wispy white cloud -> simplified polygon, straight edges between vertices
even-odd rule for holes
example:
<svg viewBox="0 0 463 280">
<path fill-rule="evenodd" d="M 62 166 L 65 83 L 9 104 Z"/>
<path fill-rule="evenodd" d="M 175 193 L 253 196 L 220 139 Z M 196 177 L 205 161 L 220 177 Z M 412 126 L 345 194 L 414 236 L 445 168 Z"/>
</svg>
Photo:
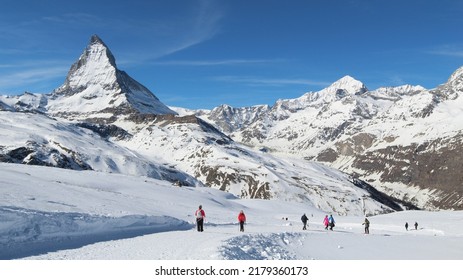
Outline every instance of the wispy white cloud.
<svg viewBox="0 0 463 280">
<path fill-rule="evenodd" d="M 29 53 L 28 51 L 18 49 L 8 48 L 2 48 L 4 49 L 0 49 L 0 55 L 21 55 Z"/>
<path fill-rule="evenodd" d="M 443 45 L 445 46 L 440 46 L 432 50 L 426 51 L 426 53 L 436 55 L 446 56 L 459 57 L 463 57 L 463 46 L 461 45 Z"/>
<path fill-rule="evenodd" d="M 442 51 L 438 51 L 430 52 L 433 54 L 446 56 L 463 57 L 463 50 L 446 50 L 448 51 L 440 50 Z"/>
<path fill-rule="evenodd" d="M 91 25 L 93 26 L 98 25 L 105 24 L 105 21 L 99 17 L 92 14 L 86 13 L 65 13 L 67 14 L 42 17 L 41 21 L 55 24 L 74 25 Z"/>
<path fill-rule="evenodd" d="M 197 65 L 201 64 L 206 66 L 207 62 L 198 61 L 194 62 L 178 61 L 172 62 L 156 62 L 154 61 L 185 50 L 209 40 L 221 32 L 221 21 L 224 16 L 224 12 L 219 1 L 205 0 L 200 0 L 189 3 L 195 4 L 193 9 L 189 9 L 185 16 L 179 17 L 172 16 L 168 18 L 143 20 L 134 20 L 130 22 L 118 22 L 108 25 L 112 28 L 118 27 L 119 30 L 124 30 L 129 34 L 124 34 L 123 41 L 130 40 L 132 43 L 130 49 L 122 50 L 119 56 L 118 65 L 123 67 L 151 63 L 162 64 L 166 65 L 170 64 Z"/>
<path fill-rule="evenodd" d="M 145 51 L 142 51 L 136 54 L 138 60 L 151 60 L 163 57 L 182 51 L 209 40 L 219 33 L 221 29 L 220 22 L 224 15 L 222 10 L 218 4 L 218 1 L 206 0 L 199 0 L 196 9 L 187 17 L 180 19 L 162 22 L 163 23 L 155 22 L 147 25 L 150 30 L 147 34 L 152 34 L 154 39 L 162 37 L 156 33 L 159 29 L 168 34 L 163 40 L 154 40 L 146 46 L 150 48 Z"/>
<path fill-rule="evenodd" d="M 164 50 L 166 51 L 164 55 L 168 55 L 191 47 L 213 38 L 216 34 L 220 32 L 220 21 L 223 17 L 223 14 L 216 1 L 208 0 L 199 0 L 198 3 L 197 9 L 189 19 L 185 19 L 182 29 L 185 31 L 181 32 L 178 32 L 181 40 L 177 44 L 172 46 L 172 48 Z"/>
<path fill-rule="evenodd" d="M 261 64 L 279 62 L 284 61 L 279 59 L 227 59 L 223 60 L 180 60 L 162 61 L 158 61 L 154 63 L 158 65 L 191 66 L 214 66 L 231 65 L 254 64 Z"/>
<path fill-rule="evenodd" d="M 9 88 L 20 88 L 24 87 L 24 91 L 28 85 L 30 86 L 40 82 L 41 83 L 54 79 L 61 77 L 64 78 L 69 68 L 62 66 L 50 66 L 48 67 L 40 67 L 28 69 L 24 69 L 22 68 L 16 71 L 8 73 L 7 75 L 0 75 L 0 87 L 3 92 L 8 91 Z"/>
<path fill-rule="evenodd" d="M 319 86 L 328 86 L 332 83 L 321 81 L 317 81 L 306 79 L 275 79 L 271 78 L 251 77 L 229 76 L 220 76 L 213 78 L 218 81 L 236 83 L 244 83 L 250 85 L 264 85 L 273 86 L 296 85 Z"/>
<path fill-rule="evenodd" d="M 163 4 L 154 2 L 149 6 L 156 11 L 151 18 L 137 17 L 122 18 L 117 16 L 109 17 L 96 13 L 71 12 L 63 14 L 54 14 L 33 18 L 26 18 L 22 21 L 10 22 L 0 20 L 0 39 L 10 43 L 2 45 L 3 49 L 0 53 L 27 51 L 31 53 L 41 50 L 61 47 L 69 42 L 75 42 L 76 35 L 81 35 L 88 32 L 88 38 L 95 33 L 101 36 L 104 41 L 120 42 L 118 51 L 124 64 L 137 63 L 143 63 L 181 51 L 211 39 L 221 31 L 221 20 L 224 16 L 221 2 L 210 0 L 196 0 L 178 6 L 179 14 L 163 18 L 161 9 Z M 51 44 L 49 42 L 58 40 L 59 44 Z"/>
<path fill-rule="evenodd" d="M 0 68 L 11 68 L 15 66 L 12 64 L 0 64 Z"/>
</svg>

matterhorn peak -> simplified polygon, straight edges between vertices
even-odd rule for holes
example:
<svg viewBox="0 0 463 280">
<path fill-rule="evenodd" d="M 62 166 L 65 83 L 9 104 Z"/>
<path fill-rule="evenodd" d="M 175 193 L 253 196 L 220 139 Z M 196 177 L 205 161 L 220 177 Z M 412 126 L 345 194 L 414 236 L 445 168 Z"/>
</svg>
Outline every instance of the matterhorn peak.
<svg viewBox="0 0 463 280">
<path fill-rule="evenodd" d="M 89 43 L 80 57 L 71 67 L 63 85 L 54 91 L 53 94 L 55 101 L 50 106 L 52 110 L 57 111 L 58 115 L 72 116 L 72 118 L 82 118 L 78 115 L 83 112 L 87 115 L 101 115 L 102 113 L 111 118 L 114 114 L 125 115 L 134 113 L 151 114 L 176 114 L 160 101 L 152 92 L 132 78 L 126 73 L 117 68 L 115 58 L 105 43 L 97 35 L 93 35 Z"/>
<path fill-rule="evenodd" d="M 98 58 L 106 59 L 107 58 L 109 63 L 116 68 L 116 64 L 114 56 L 106 45 L 102 40 L 102 39 L 95 34 L 91 36 L 90 42 L 86 49 L 89 54 L 87 55 L 93 54 L 97 54 Z"/>
<path fill-rule="evenodd" d="M 365 85 L 361 82 L 348 75 L 346 75 L 328 87 L 328 89 L 332 89 L 336 92 L 339 90 L 343 90 L 350 94 L 356 95 L 357 94 L 361 94 L 367 91 L 369 91 L 368 90 Z"/>
<path fill-rule="evenodd" d="M 91 38 L 89 43 L 80 57 L 71 67 L 64 83 L 61 87 L 55 90 L 55 94 L 59 94 L 72 95 L 85 89 L 94 84 L 98 84 L 105 88 L 112 87 L 116 81 L 117 68 L 114 56 L 106 45 L 97 35 L 93 35 Z"/>
<path fill-rule="evenodd" d="M 90 40 L 90 44 L 100 44 L 105 45 L 101 38 L 97 35 L 96 34 L 92 35 Z"/>
</svg>

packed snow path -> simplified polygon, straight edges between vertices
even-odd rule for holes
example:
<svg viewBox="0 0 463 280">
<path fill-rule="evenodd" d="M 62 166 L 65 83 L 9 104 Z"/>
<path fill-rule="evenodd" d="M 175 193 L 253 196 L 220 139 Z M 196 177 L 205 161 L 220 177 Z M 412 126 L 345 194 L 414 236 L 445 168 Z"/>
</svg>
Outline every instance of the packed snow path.
<svg viewBox="0 0 463 280">
<path fill-rule="evenodd" d="M 96 243 L 76 249 L 59 251 L 37 256 L 33 256 L 25 259 L 118 259 L 141 260 L 146 259 L 169 260 L 204 260 L 208 259 L 251 260 L 319 259 L 330 259 L 341 260 L 352 259 L 357 260 L 380 259 L 424 259 L 461 259 L 463 255 L 463 247 L 460 236 L 448 237 L 436 230 L 429 229 L 422 229 L 405 231 L 402 227 L 396 233 L 393 226 L 381 225 L 384 229 L 366 236 L 361 233 L 361 226 L 351 227 L 349 222 L 333 231 L 325 231 L 322 227 L 314 226 L 307 231 L 302 231 L 296 226 L 289 223 L 279 226 L 247 225 L 247 232 L 243 233 L 238 232 L 238 225 L 206 225 L 204 232 L 200 233 L 195 230 L 165 232 L 125 239 Z"/>
</svg>

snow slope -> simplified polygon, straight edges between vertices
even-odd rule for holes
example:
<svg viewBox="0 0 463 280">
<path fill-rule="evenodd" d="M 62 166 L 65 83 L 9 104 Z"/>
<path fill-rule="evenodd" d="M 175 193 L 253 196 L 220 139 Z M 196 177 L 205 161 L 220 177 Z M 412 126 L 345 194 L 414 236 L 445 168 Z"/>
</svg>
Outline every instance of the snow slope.
<svg viewBox="0 0 463 280">
<path fill-rule="evenodd" d="M 353 259 L 463 259 L 462 228 L 463 213 L 459 211 L 443 212 L 408 211 L 370 217 L 371 224 L 370 235 L 364 235 L 362 225 L 363 217 L 357 216 L 335 217 L 337 223 L 334 231 L 325 231 L 320 225 L 325 213 L 301 203 L 293 202 L 238 199 L 235 195 L 204 187 L 177 187 L 167 182 L 150 178 L 88 171 L 76 171 L 44 167 L 0 163 L 0 259 L 26 258 L 31 259 L 212 259 L 227 260 L 252 259 L 332 259 L 342 260 Z M 193 213 L 199 204 L 203 205 L 207 215 L 204 233 L 195 232 Z M 247 222 L 244 233 L 239 233 L 236 217 L 241 208 L 247 214 Z M 309 216 L 309 231 L 302 231 L 300 218 L 303 212 Z M 418 230 L 405 231 L 403 225 L 407 221 L 411 226 L 416 220 L 419 224 Z"/>
<path fill-rule="evenodd" d="M 191 185 L 202 185 L 197 180 L 186 174 L 155 162 L 151 162 L 138 155 L 134 152 L 114 144 L 90 130 L 68 123 L 59 121 L 40 114 L 6 112 L 0 110 L 0 158 L 4 157 L 6 162 L 53 166 L 62 168 L 92 170 L 111 173 L 121 173 L 136 176 L 146 176 L 159 179 L 182 182 Z"/>
</svg>

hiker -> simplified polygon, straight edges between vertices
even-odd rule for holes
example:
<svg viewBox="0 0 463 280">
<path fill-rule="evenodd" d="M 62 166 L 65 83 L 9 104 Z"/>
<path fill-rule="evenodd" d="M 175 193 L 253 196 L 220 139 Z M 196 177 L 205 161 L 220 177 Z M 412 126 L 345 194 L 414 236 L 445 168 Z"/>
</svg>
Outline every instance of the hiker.
<svg viewBox="0 0 463 280">
<path fill-rule="evenodd" d="M 202 209 L 202 205 L 199 205 L 199 207 L 197 211 L 196 209 L 195 216 L 196 216 L 197 230 L 199 232 L 203 232 L 203 226 L 204 220 L 206 216 L 204 210 Z"/>
<path fill-rule="evenodd" d="M 244 225 L 246 221 L 246 217 L 243 211 L 244 210 L 241 210 L 238 216 L 238 220 L 240 225 L 240 231 L 243 232 L 244 232 Z"/>
<path fill-rule="evenodd" d="M 418 228 L 418 223 L 416 221 L 414 225 L 415 229 L 416 231 Z"/>
<path fill-rule="evenodd" d="M 306 230 L 307 228 L 307 223 L 309 219 L 307 217 L 305 213 L 304 213 L 302 217 L 301 216 L 301 220 L 303 223 L 303 230 Z"/>
<path fill-rule="evenodd" d="M 406 230 L 408 231 L 408 222 L 406 222 L 405 225 Z"/>
<path fill-rule="evenodd" d="M 329 220 L 328 215 L 325 215 L 325 217 L 323 221 L 324 227 L 325 225 L 325 230 L 328 230 L 329 222 Z"/>
<path fill-rule="evenodd" d="M 369 234 L 369 227 L 370 223 L 368 219 L 366 217 L 364 223 L 361 224 L 365 226 L 365 234 Z"/>
<path fill-rule="evenodd" d="M 333 227 L 335 227 L 335 221 L 332 215 L 330 215 L 328 219 L 330 228 L 328 229 L 333 230 Z"/>
</svg>

